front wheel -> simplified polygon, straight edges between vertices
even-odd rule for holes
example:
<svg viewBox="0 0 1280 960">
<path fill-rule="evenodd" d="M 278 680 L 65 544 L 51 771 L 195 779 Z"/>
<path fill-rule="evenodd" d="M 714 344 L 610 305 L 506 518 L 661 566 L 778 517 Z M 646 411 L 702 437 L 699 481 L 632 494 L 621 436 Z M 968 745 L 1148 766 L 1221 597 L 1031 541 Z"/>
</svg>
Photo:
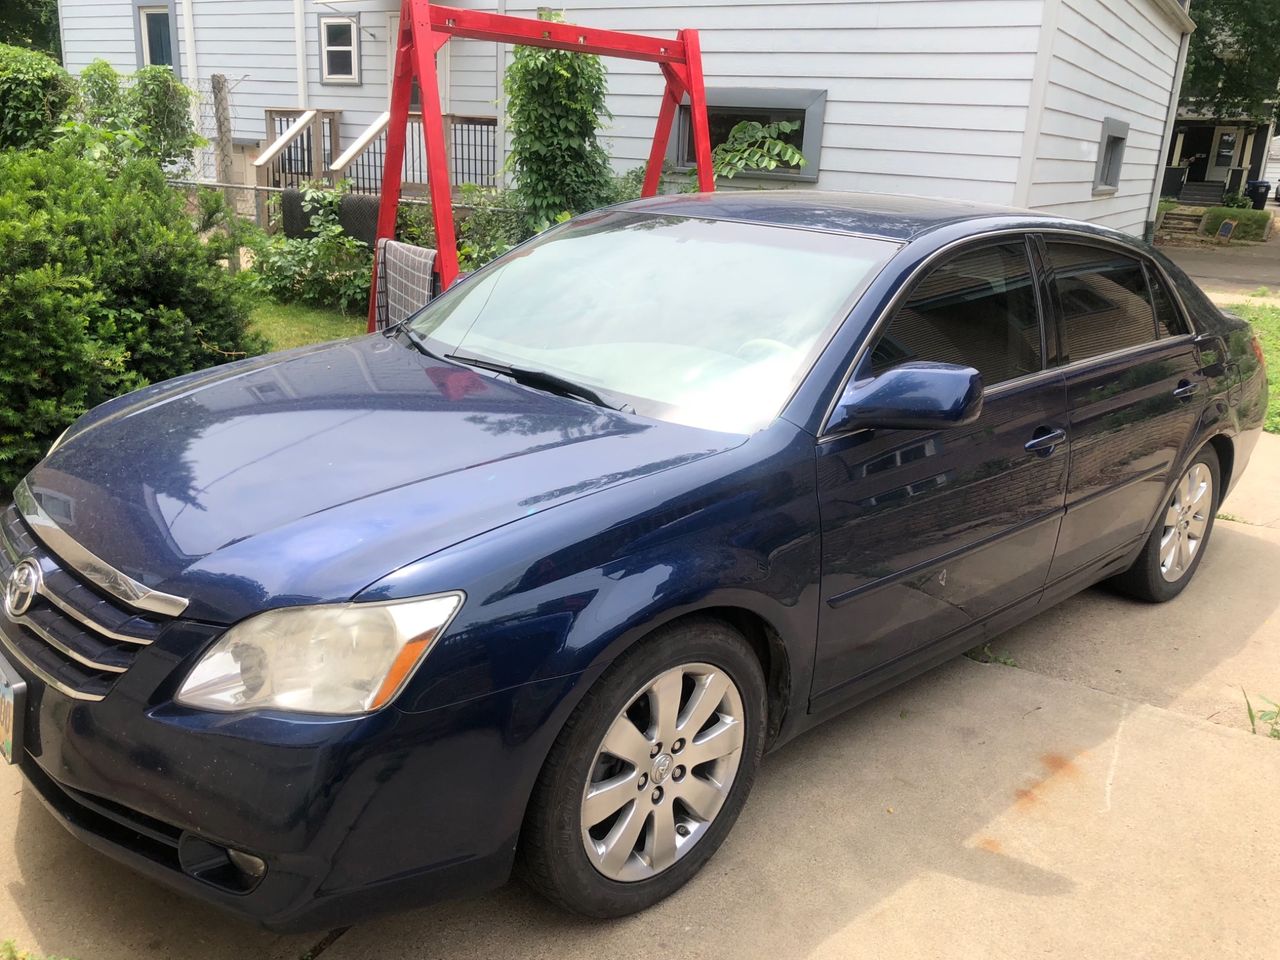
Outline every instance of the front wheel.
<svg viewBox="0 0 1280 960">
<path fill-rule="evenodd" d="M 1199 452 L 1175 485 L 1144 549 L 1130 568 L 1111 581 L 1117 588 L 1134 597 L 1151 602 L 1166 602 L 1182 592 L 1200 564 L 1211 534 L 1220 497 L 1220 469 L 1217 455 L 1210 445 Z"/>
<path fill-rule="evenodd" d="M 742 636 L 718 620 L 683 622 L 652 636 L 617 660 L 576 708 L 550 753 L 531 800 L 522 847 L 525 876 L 540 893 L 569 910 L 592 917 L 617 917 L 645 909 L 680 888 L 706 863 L 732 827 L 754 780 L 764 740 L 766 691 L 760 663 Z"/>
</svg>

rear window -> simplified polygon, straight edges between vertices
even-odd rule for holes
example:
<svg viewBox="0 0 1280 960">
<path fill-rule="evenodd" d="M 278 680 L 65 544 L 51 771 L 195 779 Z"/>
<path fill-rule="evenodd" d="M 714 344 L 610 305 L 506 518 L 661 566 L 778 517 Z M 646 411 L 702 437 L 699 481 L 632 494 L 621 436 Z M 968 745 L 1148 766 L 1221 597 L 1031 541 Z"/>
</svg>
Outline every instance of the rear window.
<svg viewBox="0 0 1280 960">
<path fill-rule="evenodd" d="M 1136 259 L 1102 247 L 1050 240 L 1047 247 L 1062 318 L 1061 327 L 1063 362 L 1070 363 L 1144 344 L 1156 338 L 1155 314 L 1142 264 Z"/>
</svg>

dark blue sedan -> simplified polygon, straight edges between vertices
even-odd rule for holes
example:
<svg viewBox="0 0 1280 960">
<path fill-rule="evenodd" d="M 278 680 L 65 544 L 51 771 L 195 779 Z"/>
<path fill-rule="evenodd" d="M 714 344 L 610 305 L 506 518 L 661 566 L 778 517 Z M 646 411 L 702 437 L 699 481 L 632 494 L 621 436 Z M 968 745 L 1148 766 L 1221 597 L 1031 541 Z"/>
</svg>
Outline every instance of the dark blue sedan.
<svg viewBox="0 0 1280 960">
<path fill-rule="evenodd" d="M 1264 419 L 1265 374 L 1257 340 L 1151 248 L 1103 228 L 1010 210 L 907 198 L 787 192 L 653 198 L 581 216 L 517 248 L 385 334 L 243 361 L 120 397 L 81 418 L 18 488 L 0 526 L 5 749 L 55 815 L 86 842 L 152 877 L 277 929 L 319 926 L 503 884 L 517 865 L 536 890 L 580 914 L 609 918 L 649 906 L 690 880 L 725 839 L 746 800 L 763 754 L 836 712 L 929 668 L 1101 580 L 1147 602 L 1175 598 L 1203 560 L 1219 505 L 1245 467 Z"/>
</svg>

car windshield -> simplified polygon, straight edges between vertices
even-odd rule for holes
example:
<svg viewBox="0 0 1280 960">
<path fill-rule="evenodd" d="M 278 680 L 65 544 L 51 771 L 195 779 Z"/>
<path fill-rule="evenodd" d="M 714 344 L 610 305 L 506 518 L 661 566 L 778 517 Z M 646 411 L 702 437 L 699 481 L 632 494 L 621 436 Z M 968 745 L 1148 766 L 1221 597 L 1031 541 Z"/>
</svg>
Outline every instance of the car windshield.
<svg viewBox="0 0 1280 960">
<path fill-rule="evenodd" d="M 611 211 L 578 218 L 507 254 L 426 307 L 410 324 L 430 352 L 547 374 L 586 388 L 608 402 L 655 418 L 729 432 L 751 432 L 773 420 L 858 297 L 897 248 L 895 243 L 853 236 L 728 221 Z"/>
</svg>

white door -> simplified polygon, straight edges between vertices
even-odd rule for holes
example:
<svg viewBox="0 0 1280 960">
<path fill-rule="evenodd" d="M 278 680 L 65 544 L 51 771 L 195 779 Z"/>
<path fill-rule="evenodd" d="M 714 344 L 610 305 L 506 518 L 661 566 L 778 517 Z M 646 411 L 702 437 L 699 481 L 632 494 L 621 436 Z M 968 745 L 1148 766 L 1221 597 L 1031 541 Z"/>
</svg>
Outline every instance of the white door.
<svg viewBox="0 0 1280 960">
<path fill-rule="evenodd" d="M 1227 182 L 1231 168 L 1237 166 L 1243 145 L 1243 129 L 1236 127 L 1217 127 L 1213 138 L 1205 180 Z"/>
</svg>

